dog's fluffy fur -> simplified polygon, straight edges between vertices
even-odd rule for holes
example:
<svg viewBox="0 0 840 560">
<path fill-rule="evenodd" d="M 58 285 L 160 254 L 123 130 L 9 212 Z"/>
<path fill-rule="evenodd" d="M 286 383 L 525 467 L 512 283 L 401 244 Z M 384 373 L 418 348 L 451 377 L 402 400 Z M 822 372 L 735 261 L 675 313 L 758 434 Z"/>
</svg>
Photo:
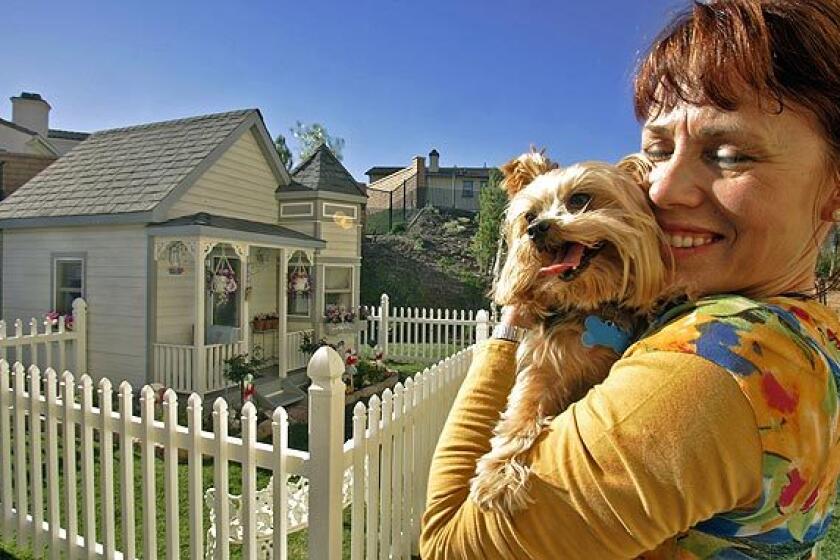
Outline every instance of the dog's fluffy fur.
<svg viewBox="0 0 840 560">
<path fill-rule="evenodd" d="M 520 346 L 517 356 L 517 378 L 501 420 L 495 430 L 491 451 L 479 460 L 470 496 L 483 509 L 512 513 L 528 505 L 529 451 L 538 436 L 554 417 L 604 379 L 619 355 L 607 346 L 585 347 L 581 340 L 586 316 L 594 314 L 637 335 L 646 324 L 649 314 L 667 298 L 670 268 L 663 236 L 655 221 L 645 193 L 649 164 L 640 156 L 629 156 L 615 166 L 593 161 L 560 169 L 541 153 L 531 151 L 502 167 L 505 178 L 503 185 L 510 198 L 503 228 L 509 252 L 492 296 L 499 305 L 515 304 L 536 322 Z M 580 263 L 561 274 L 546 274 L 546 268 L 559 261 L 568 262 L 567 252 L 574 242 L 586 248 Z M 543 235 L 535 239 L 536 227 L 541 225 Z"/>
</svg>

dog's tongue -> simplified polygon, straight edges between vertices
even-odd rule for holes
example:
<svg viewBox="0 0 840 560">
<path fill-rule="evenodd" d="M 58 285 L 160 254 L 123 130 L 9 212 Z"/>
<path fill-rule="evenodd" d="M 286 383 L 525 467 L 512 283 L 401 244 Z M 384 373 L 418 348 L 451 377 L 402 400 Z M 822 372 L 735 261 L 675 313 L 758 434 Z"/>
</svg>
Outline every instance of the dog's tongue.
<svg viewBox="0 0 840 560">
<path fill-rule="evenodd" d="M 570 269 L 573 269 L 580 265 L 585 247 L 581 244 L 577 243 L 569 243 L 561 262 L 557 263 L 541 268 L 539 272 L 540 276 L 548 276 L 560 274 Z"/>
</svg>

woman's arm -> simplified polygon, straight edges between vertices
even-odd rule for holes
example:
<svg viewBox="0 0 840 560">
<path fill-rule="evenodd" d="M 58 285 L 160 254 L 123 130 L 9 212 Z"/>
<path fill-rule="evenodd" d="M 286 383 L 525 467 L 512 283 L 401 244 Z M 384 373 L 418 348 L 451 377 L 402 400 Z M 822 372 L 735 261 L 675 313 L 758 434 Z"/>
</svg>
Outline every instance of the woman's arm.
<svg viewBox="0 0 840 560">
<path fill-rule="evenodd" d="M 759 497 L 761 490 L 761 446 L 753 412 L 741 390 L 728 372 L 695 355 L 656 351 L 617 362 L 608 379 L 559 416 L 533 447 L 530 494 L 536 502 L 510 519 L 496 513 L 483 513 L 467 497 L 477 460 L 490 449 L 489 439 L 515 380 L 515 343 L 491 340 L 478 346 L 469 372 L 450 413 L 432 461 L 420 546 L 423 560 L 506 558 L 623 559 L 637 556 L 713 514 L 749 504 Z"/>
</svg>

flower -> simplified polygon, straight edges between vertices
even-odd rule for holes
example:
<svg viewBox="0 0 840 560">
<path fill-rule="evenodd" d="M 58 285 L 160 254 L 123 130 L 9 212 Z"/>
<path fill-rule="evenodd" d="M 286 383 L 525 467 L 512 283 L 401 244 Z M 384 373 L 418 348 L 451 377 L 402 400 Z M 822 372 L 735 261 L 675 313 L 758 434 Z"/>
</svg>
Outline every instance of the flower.
<svg viewBox="0 0 840 560">
<path fill-rule="evenodd" d="M 357 321 L 357 316 L 359 320 L 366 320 L 369 316 L 365 308 L 359 308 L 359 312 L 358 316 L 352 309 L 349 309 L 342 305 L 328 304 L 325 310 L 325 316 L 324 321 L 327 323 L 341 324 L 339 323 L 353 323 Z"/>
<path fill-rule="evenodd" d="M 58 326 L 59 321 L 62 316 L 58 311 L 51 311 L 45 314 L 45 320 L 52 326 Z M 74 318 L 72 314 L 63 315 L 64 319 L 65 329 L 68 330 L 72 330 L 74 323 Z"/>
</svg>

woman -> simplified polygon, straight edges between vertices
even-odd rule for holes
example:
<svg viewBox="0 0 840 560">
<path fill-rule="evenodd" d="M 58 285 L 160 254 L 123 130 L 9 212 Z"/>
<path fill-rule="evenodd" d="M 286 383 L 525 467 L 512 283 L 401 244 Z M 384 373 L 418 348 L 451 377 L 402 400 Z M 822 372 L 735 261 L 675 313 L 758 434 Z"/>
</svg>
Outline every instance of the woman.
<svg viewBox="0 0 840 560">
<path fill-rule="evenodd" d="M 692 284 L 703 298 L 690 307 L 670 310 L 615 364 L 607 380 L 557 418 L 533 451 L 530 493 L 535 503 L 512 518 L 482 512 L 466 498 L 476 460 L 489 450 L 490 435 L 513 384 L 517 342 L 496 337 L 479 347 L 433 458 L 421 539 L 422 558 L 560 558 L 564 559 L 677 558 L 683 559 L 820 558 L 820 542 L 829 527 L 840 466 L 840 423 L 837 388 L 840 377 L 837 317 L 813 299 L 818 248 L 840 215 L 840 4 L 836 1 L 724 0 L 696 4 L 668 27 L 643 60 L 634 84 L 637 114 L 644 123 L 642 150 L 657 164 L 650 177 L 649 197 L 674 254 L 679 281 Z M 516 309 L 506 309 L 504 323 L 525 328 Z"/>
</svg>

